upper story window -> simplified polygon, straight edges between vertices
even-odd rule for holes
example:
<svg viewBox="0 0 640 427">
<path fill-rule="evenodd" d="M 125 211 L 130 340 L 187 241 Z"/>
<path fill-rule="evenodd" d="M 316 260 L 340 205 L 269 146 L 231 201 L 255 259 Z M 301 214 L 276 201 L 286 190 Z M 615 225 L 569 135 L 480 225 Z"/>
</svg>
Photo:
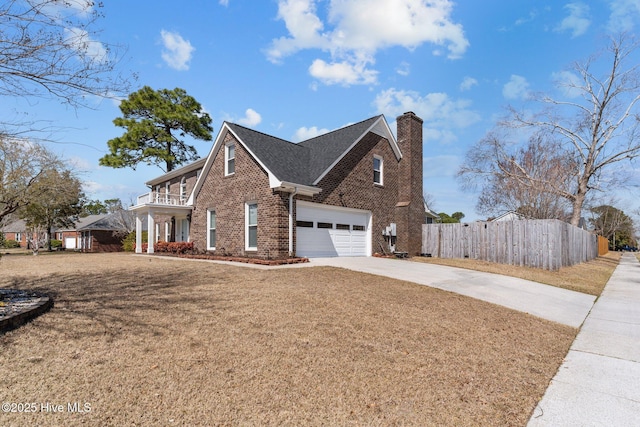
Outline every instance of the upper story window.
<svg viewBox="0 0 640 427">
<path fill-rule="evenodd" d="M 374 184 L 381 185 L 383 185 L 383 161 L 382 157 L 375 155 L 374 154 L 373 163 L 373 176 Z"/>
<path fill-rule="evenodd" d="M 231 143 L 226 145 L 225 146 L 225 176 L 235 174 L 235 144 Z"/>
<path fill-rule="evenodd" d="M 165 185 L 165 203 L 167 203 L 167 205 L 170 201 L 170 182 L 166 182 Z"/>
<path fill-rule="evenodd" d="M 180 200 L 181 202 L 185 202 L 187 198 L 187 182 L 186 177 L 183 176 L 180 183 Z"/>
<path fill-rule="evenodd" d="M 158 203 L 160 202 L 160 185 L 156 185 L 155 190 L 155 202 Z"/>
</svg>

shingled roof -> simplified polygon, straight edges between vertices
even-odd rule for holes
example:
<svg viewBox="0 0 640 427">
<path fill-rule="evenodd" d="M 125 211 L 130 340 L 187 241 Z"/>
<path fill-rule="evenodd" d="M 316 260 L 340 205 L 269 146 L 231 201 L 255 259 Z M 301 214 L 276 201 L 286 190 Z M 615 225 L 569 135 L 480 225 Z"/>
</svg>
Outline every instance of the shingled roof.
<svg viewBox="0 0 640 427">
<path fill-rule="evenodd" d="M 192 204 L 202 185 L 204 179 L 221 149 L 228 133 L 232 133 L 239 143 L 243 145 L 268 174 L 271 188 L 277 188 L 281 190 L 306 192 L 309 196 L 322 190 L 316 185 L 324 175 L 333 167 L 370 131 L 387 139 L 398 160 L 402 157 L 399 147 L 382 114 L 304 141 L 296 143 L 250 129 L 234 123 L 224 122 L 204 165 L 203 172 L 197 182 L 188 200 L 188 204 Z"/>
<path fill-rule="evenodd" d="M 349 150 L 381 116 L 376 116 L 371 118 L 301 142 L 297 144 L 275 137 L 236 124 L 226 123 L 230 128 L 262 163 L 280 180 L 305 185 L 313 185 L 320 176 Z"/>
</svg>

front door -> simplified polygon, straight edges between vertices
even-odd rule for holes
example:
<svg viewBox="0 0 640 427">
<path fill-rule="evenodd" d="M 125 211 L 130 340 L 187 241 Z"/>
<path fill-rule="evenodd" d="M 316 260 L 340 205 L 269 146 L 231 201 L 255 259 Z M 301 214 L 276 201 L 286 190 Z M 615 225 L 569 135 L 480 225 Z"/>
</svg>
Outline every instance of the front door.
<svg viewBox="0 0 640 427">
<path fill-rule="evenodd" d="M 186 242 L 189 241 L 189 223 L 188 219 L 184 218 L 185 219 L 179 219 L 178 222 L 178 226 L 177 230 L 176 241 Z"/>
</svg>

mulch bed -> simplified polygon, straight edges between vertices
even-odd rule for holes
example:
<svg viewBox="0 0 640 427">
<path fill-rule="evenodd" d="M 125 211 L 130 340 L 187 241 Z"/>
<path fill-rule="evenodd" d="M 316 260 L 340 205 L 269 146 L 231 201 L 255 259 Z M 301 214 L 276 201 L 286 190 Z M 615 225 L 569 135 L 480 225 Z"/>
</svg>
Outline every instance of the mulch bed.
<svg viewBox="0 0 640 427">
<path fill-rule="evenodd" d="M 305 263 L 309 262 L 309 258 L 298 257 L 279 259 L 265 259 L 234 256 L 224 256 L 205 254 L 184 254 L 162 253 L 154 253 L 153 255 L 178 257 L 181 258 L 197 259 L 208 260 L 225 261 L 246 263 L 270 266 L 277 266 L 290 264 Z"/>
</svg>

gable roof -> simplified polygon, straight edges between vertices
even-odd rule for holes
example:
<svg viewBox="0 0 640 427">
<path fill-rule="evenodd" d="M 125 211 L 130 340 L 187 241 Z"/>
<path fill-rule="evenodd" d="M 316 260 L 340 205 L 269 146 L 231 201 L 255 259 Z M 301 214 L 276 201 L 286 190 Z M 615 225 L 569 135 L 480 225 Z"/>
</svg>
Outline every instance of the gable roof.
<svg viewBox="0 0 640 427">
<path fill-rule="evenodd" d="M 309 158 L 309 150 L 300 145 L 235 124 L 227 123 L 241 142 L 245 144 L 249 151 L 263 163 L 266 168 L 282 181 L 286 181 L 299 184 L 310 185 L 308 168 Z"/>
<path fill-rule="evenodd" d="M 76 222 L 77 231 L 99 231 L 97 230 L 116 231 L 123 230 L 124 228 L 121 223 L 119 219 L 116 214 L 112 214 L 102 215 L 92 215 L 86 218 L 88 219 L 92 217 L 100 217 L 98 218 L 94 218 L 91 220 L 84 221 L 82 225 Z"/>
<path fill-rule="evenodd" d="M 201 158 L 193 162 L 174 170 L 173 170 L 146 182 L 146 185 L 151 187 L 151 186 L 165 182 L 171 180 L 171 179 L 185 174 L 192 171 L 196 170 L 200 168 L 205 164 L 206 158 Z"/>
<path fill-rule="evenodd" d="M 271 188 L 278 188 L 285 191 L 292 191 L 296 188 L 310 196 L 322 190 L 315 185 L 370 131 L 387 139 L 398 160 L 402 159 L 402 153 L 383 115 L 379 115 L 296 144 L 286 140 L 259 132 L 234 123 L 224 122 L 204 165 L 203 170 L 189 198 L 188 204 L 192 204 L 202 185 L 203 180 L 208 173 L 228 133 L 232 134 L 236 139 L 268 174 Z"/>
</svg>

